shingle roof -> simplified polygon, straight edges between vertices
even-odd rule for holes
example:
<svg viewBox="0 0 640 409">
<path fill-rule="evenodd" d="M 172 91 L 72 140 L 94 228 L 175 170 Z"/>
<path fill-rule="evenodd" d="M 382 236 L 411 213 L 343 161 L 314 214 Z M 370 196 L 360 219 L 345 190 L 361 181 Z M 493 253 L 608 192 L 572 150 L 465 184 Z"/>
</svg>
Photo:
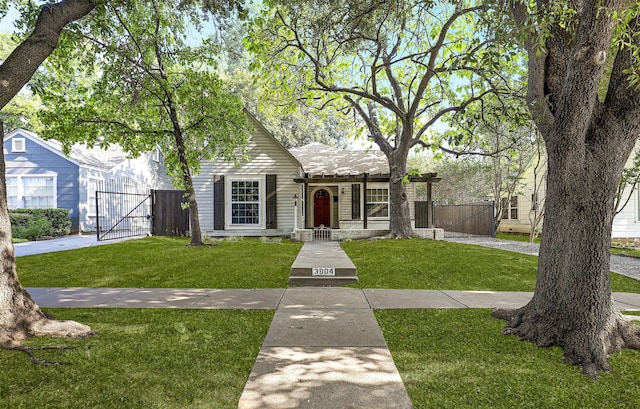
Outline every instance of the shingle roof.
<svg viewBox="0 0 640 409">
<path fill-rule="evenodd" d="M 75 144 L 71 149 L 69 156 L 70 158 L 75 160 L 80 164 L 84 166 L 91 167 L 104 170 L 108 170 L 116 166 L 126 160 L 127 156 L 118 145 L 112 145 L 105 149 L 98 147 L 89 147 L 79 144 Z M 60 150 L 62 150 L 62 145 L 56 140 L 45 141 Z"/>
<path fill-rule="evenodd" d="M 109 170 L 127 159 L 127 154 L 121 149 L 119 145 L 112 145 L 105 149 L 98 147 L 89 147 L 79 144 L 75 144 L 71 149 L 69 155 L 65 155 L 63 151 L 62 143 L 56 140 L 44 140 L 34 133 L 23 129 L 16 129 L 5 135 L 5 140 L 20 135 L 28 137 L 41 145 L 58 154 L 74 161 L 82 166 L 95 168 L 101 170 Z"/>
<path fill-rule="evenodd" d="M 376 150 L 367 151 L 357 150 L 344 150 L 328 146 L 320 143 L 315 142 L 298 148 L 291 148 L 290 151 L 301 164 L 305 172 L 312 176 L 328 176 L 332 175 L 337 176 L 358 175 L 366 173 L 373 175 L 389 173 L 388 162 L 383 152 Z"/>
</svg>

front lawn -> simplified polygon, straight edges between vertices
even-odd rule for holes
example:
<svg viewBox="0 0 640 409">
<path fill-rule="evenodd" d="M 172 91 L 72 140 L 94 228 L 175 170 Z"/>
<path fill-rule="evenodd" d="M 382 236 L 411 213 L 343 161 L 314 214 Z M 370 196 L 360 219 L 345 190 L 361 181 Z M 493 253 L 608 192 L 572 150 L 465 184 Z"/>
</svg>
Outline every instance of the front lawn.
<svg viewBox="0 0 640 409">
<path fill-rule="evenodd" d="M 69 366 L 46 367 L 33 365 L 24 354 L 0 350 L 0 408 L 183 408 L 235 408 L 274 311 L 135 309 L 53 309 L 57 319 L 73 319 L 90 325 L 100 333 L 95 337 L 82 340 L 33 339 L 28 345 L 77 345 L 77 350 L 39 352 L 40 357 L 74 362 Z M 491 318 L 489 310 L 393 310 L 375 312 L 386 340 L 416 408 L 463 407 L 476 408 L 512 407 L 525 408 L 627 408 L 640 407 L 640 390 L 635 386 L 640 376 L 640 354 L 636 351 L 623 351 L 611 356 L 612 371 L 595 381 L 580 374 L 577 368 L 563 364 L 559 348 L 540 348 L 499 333 L 505 322 Z M 153 237 L 134 241 L 18 258 L 19 275 L 24 286 L 271 288 L 286 286 L 289 270 L 302 244 L 298 243 L 262 243 L 256 239 L 228 242 L 209 248 L 186 248 L 187 239 Z M 360 287 L 469 290 L 532 291 L 535 283 L 536 257 L 471 245 L 419 240 L 352 241 L 341 244 L 359 269 Z M 639 281 L 612 274 L 613 291 L 640 292 Z"/>
<path fill-rule="evenodd" d="M 284 239 L 281 243 L 263 242 L 257 239 L 245 239 L 238 241 L 219 241 L 217 246 L 207 247 L 190 247 L 188 238 L 151 237 L 73 250 L 19 257 L 17 261 L 18 274 L 23 285 L 27 287 L 107 287 L 187 288 L 286 288 L 291 267 L 302 245 Z"/>
<path fill-rule="evenodd" d="M 342 247 L 357 267 L 359 280 L 358 286 L 362 288 L 429 289 L 444 290 L 526 291 L 534 291 L 537 268 L 537 256 L 527 255 L 503 250 L 450 242 L 411 239 L 403 240 L 355 241 L 341 243 Z M 611 278 L 612 291 L 640 293 L 640 281 L 612 273 Z"/>
<path fill-rule="evenodd" d="M 12 351 L 0 350 L 0 408 L 14 409 L 23 408 L 106 409 L 119 408 L 136 409 L 159 408 L 237 408 L 238 401 L 273 315 L 274 311 L 134 309 L 47 309 L 60 319 L 73 319 L 87 324 L 99 332 L 97 336 L 87 339 L 71 339 L 67 340 L 40 338 L 30 340 L 27 345 L 74 345 L 78 349 L 65 351 L 36 351 L 37 356 L 44 359 L 70 361 L 73 365 L 53 366 L 33 365 L 27 355 Z"/>
<path fill-rule="evenodd" d="M 540 348 L 529 342 L 523 342 L 514 337 L 499 334 L 505 322 L 492 318 L 489 310 L 395 310 L 375 311 L 392 355 L 410 396 L 415 409 L 438 408 L 529 408 L 533 409 L 546 408 L 640 408 L 640 388 L 636 387 L 640 375 L 640 355 L 639 351 L 623 350 L 610 356 L 611 372 L 599 375 L 596 381 L 580 373 L 579 368 L 564 364 L 560 347 Z"/>
</svg>

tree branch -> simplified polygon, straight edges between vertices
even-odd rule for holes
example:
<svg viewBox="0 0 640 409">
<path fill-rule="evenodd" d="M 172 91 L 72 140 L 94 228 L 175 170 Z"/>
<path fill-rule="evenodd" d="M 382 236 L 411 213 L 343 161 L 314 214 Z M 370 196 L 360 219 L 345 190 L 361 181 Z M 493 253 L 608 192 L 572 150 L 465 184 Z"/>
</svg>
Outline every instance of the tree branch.
<svg viewBox="0 0 640 409">
<path fill-rule="evenodd" d="M 66 25 L 83 17 L 93 10 L 97 6 L 94 0 L 63 0 L 59 2 L 43 6 L 38 17 L 33 31 L 7 58 L 0 67 L 0 110 L 4 107 L 28 82 L 41 64 L 55 50 L 60 34 Z"/>
</svg>

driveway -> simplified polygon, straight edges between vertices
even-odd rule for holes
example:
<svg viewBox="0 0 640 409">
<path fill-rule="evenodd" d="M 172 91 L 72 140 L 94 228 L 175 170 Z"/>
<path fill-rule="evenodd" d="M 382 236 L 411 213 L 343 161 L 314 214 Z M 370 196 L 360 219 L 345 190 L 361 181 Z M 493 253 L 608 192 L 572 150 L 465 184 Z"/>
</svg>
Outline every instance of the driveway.
<svg viewBox="0 0 640 409">
<path fill-rule="evenodd" d="M 467 244 L 472 244 L 500 249 L 532 255 L 538 255 L 540 245 L 532 243 L 498 239 L 489 237 L 470 237 L 466 238 L 448 238 L 444 240 Z M 635 279 L 640 280 L 640 259 L 632 257 L 616 255 L 612 255 L 610 261 L 610 270 L 619 274 L 627 276 Z"/>
<path fill-rule="evenodd" d="M 46 240 L 25 242 L 14 244 L 14 247 L 16 256 L 23 256 L 37 254 L 74 249 L 112 243 L 125 240 L 140 238 L 142 237 L 130 237 L 126 238 L 102 241 L 98 241 L 96 234 L 92 235 L 71 235 L 63 237 Z"/>
</svg>

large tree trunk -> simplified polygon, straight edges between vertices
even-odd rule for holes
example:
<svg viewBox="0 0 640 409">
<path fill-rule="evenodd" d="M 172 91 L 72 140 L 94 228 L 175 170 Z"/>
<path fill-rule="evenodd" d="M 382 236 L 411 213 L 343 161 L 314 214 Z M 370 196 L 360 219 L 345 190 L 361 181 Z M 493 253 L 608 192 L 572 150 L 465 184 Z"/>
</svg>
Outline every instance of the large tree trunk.
<svg viewBox="0 0 640 409">
<path fill-rule="evenodd" d="M 90 327 L 73 321 L 58 321 L 51 319 L 42 312 L 37 304 L 22 287 L 18 279 L 14 249 L 12 241 L 11 226 L 8 211 L 6 197 L 5 165 L 3 152 L 0 152 L 0 180 L 0 347 L 11 349 L 20 349 L 21 342 L 30 337 L 37 336 L 68 337 L 87 337 L 94 334 Z M 4 136 L 2 130 L 2 122 L 0 122 L 0 136 Z"/>
<path fill-rule="evenodd" d="M 640 329 L 620 314 L 613 302 L 610 287 L 610 251 L 614 198 L 624 165 L 640 132 L 640 91 L 629 83 L 628 69 L 636 60 L 629 48 L 619 50 L 613 65 L 606 98 L 600 102 L 598 94 L 614 27 L 611 10 L 601 10 L 599 0 L 585 0 L 579 8 L 575 38 L 561 26 L 551 26 L 552 35 L 547 39 L 547 51 L 540 52 L 535 34 L 530 37 L 527 47 L 529 58 L 529 81 L 527 98 L 535 121 L 543 135 L 547 147 L 548 167 L 544 222 L 535 294 L 530 303 L 518 310 L 496 310 L 493 315 L 509 321 L 504 331 L 543 346 L 557 345 L 563 348 L 566 362 L 580 366 L 585 374 L 595 377 L 599 371 L 608 371 L 607 356 L 620 348 L 640 348 Z M 514 3 L 514 18 L 523 25 L 526 20 L 526 5 Z M 640 26 L 636 19 L 628 27 L 633 35 Z M 622 2 L 615 0 L 608 7 L 619 8 Z"/>
<path fill-rule="evenodd" d="M 6 179 L 4 155 L 0 152 L 0 347 L 14 349 L 22 349 L 21 342 L 30 336 L 87 337 L 94 334 L 90 327 L 73 321 L 58 321 L 48 318 L 21 285 L 17 275 L 16 263 L 6 198 Z M 30 79 L 39 66 L 54 50 L 61 32 L 67 24 L 84 16 L 95 8 L 95 2 L 87 0 L 65 0 L 44 6 L 38 17 L 34 30 L 25 41 L 18 46 L 0 66 L 0 110 L 8 103 Z M 2 124 L 0 121 L 0 136 L 4 137 Z"/>
<path fill-rule="evenodd" d="M 536 287 L 533 300 L 518 311 L 496 311 L 493 315 L 509 320 L 504 332 L 535 343 L 540 346 L 562 346 L 566 363 L 580 366 L 584 373 L 594 377 L 599 371 L 608 371 L 607 356 L 623 347 L 638 348 L 640 328 L 622 316 L 613 303 L 609 280 L 610 242 L 613 217 L 613 200 L 624 162 L 623 153 L 616 159 L 595 156 L 592 151 L 576 151 L 568 152 L 561 146 L 549 144 L 549 181 L 546 196 L 546 205 Z M 600 129 L 592 132 L 594 137 L 614 137 L 611 130 Z"/>
</svg>

